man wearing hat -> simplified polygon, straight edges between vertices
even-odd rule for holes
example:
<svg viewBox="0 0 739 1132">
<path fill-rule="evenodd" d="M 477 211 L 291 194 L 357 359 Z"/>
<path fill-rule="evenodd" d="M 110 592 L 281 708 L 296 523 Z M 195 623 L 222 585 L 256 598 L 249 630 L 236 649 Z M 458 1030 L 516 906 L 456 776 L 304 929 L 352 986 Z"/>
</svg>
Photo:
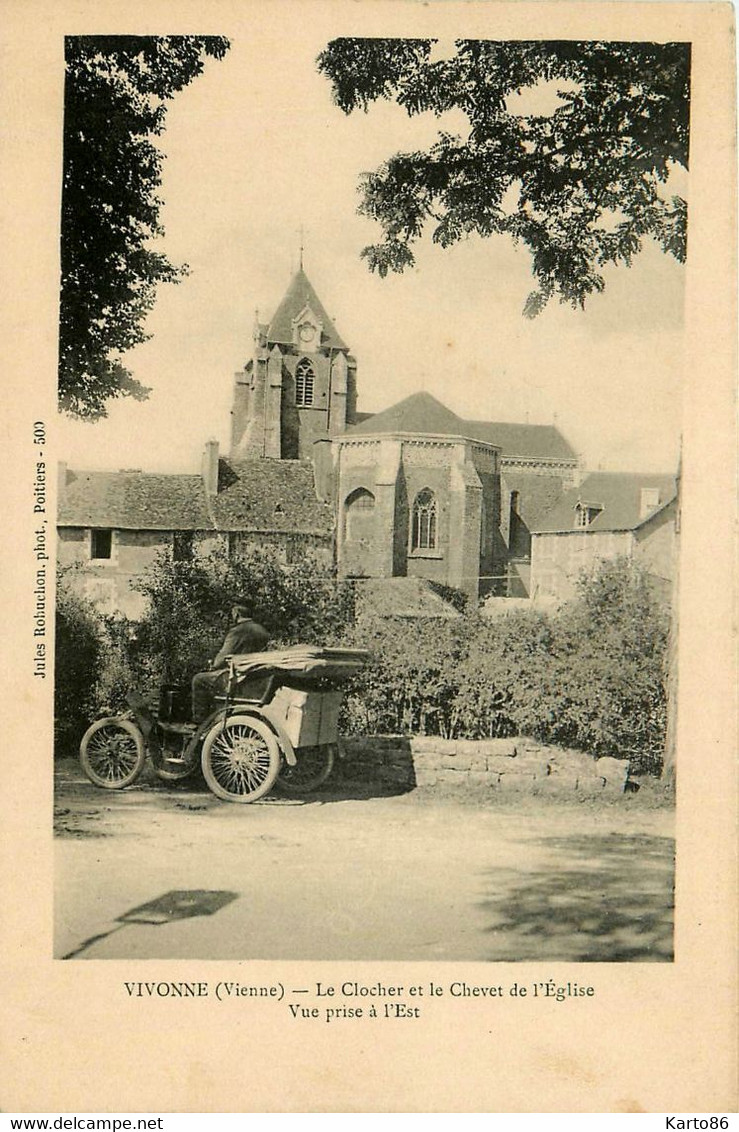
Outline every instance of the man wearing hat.
<svg viewBox="0 0 739 1132">
<path fill-rule="evenodd" d="M 226 689 L 228 673 L 227 660 L 229 656 L 262 651 L 270 638 L 264 627 L 250 617 L 248 609 L 243 604 L 234 604 L 230 614 L 230 626 L 221 648 L 215 658 L 210 670 L 195 674 L 192 680 L 192 716 L 195 723 L 202 723 L 214 710 L 214 696 Z"/>
</svg>

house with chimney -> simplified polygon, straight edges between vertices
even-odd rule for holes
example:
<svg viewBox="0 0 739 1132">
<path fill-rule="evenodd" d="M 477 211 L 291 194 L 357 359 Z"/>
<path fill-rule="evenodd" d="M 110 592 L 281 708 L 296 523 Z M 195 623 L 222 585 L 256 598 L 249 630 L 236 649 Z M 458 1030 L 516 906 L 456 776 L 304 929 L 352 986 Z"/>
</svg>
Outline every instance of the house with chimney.
<svg viewBox="0 0 739 1132">
<path fill-rule="evenodd" d="M 270 322 L 255 321 L 251 356 L 234 378 L 229 452 L 221 453 L 216 440 L 205 443 L 200 475 L 156 474 L 140 470 L 94 472 L 61 467 L 58 498 L 58 557 L 61 565 L 75 565 L 75 584 L 107 611 L 119 611 L 134 620 L 144 609 L 134 583 L 162 550 L 177 558 L 215 549 L 232 556 L 256 549 L 272 549 L 288 567 L 310 554 L 335 568 L 340 578 L 373 579 L 387 588 L 452 586 L 474 600 L 489 593 L 525 597 L 533 593 L 565 593 L 563 578 L 581 560 L 570 548 L 589 538 L 587 555 L 619 553 L 622 530 L 608 525 L 619 513 L 602 479 L 583 482 L 577 455 L 556 426 L 464 420 L 428 393 L 419 392 L 377 414 L 358 413 L 357 362 L 300 266 Z M 659 560 L 656 516 L 669 501 L 665 477 L 656 485 L 658 501 L 645 519 L 625 528 L 645 556 L 648 543 Z M 602 497 L 601 517 L 579 526 L 577 503 Z M 566 542 L 569 533 L 581 542 Z"/>
<path fill-rule="evenodd" d="M 587 476 L 578 487 L 564 494 L 555 506 L 535 525 L 531 535 L 531 596 L 565 600 L 573 596 L 578 577 L 602 560 L 624 557 L 643 565 L 664 597 L 669 597 L 674 570 L 676 547 L 677 484 L 675 476 L 628 473 L 598 472 Z"/>
</svg>

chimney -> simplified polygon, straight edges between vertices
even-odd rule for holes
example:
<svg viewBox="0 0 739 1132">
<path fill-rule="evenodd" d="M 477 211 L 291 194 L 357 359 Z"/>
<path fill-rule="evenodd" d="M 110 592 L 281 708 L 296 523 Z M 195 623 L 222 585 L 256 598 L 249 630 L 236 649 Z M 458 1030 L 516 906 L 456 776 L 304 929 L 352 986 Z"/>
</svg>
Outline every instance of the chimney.
<svg viewBox="0 0 739 1132">
<path fill-rule="evenodd" d="M 201 467 L 201 474 L 207 495 L 216 495 L 218 491 L 219 461 L 219 444 L 217 440 L 212 439 L 206 442 L 204 449 Z"/>
<path fill-rule="evenodd" d="M 660 500 L 659 488 L 651 487 L 642 487 L 640 495 L 640 507 L 639 518 L 644 519 L 659 506 Z"/>
</svg>

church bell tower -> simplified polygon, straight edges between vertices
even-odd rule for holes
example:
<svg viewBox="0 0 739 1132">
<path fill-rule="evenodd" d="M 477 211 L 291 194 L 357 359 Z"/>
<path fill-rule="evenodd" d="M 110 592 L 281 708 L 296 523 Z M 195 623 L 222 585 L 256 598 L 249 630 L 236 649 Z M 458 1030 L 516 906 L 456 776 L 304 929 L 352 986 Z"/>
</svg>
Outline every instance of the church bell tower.
<svg viewBox="0 0 739 1132">
<path fill-rule="evenodd" d="M 231 458 L 313 459 L 315 443 L 343 433 L 348 425 L 354 422 L 356 410 L 356 363 L 325 310 L 301 265 L 270 323 L 255 322 L 253 355 L 242 371 L 236 374 L 232 415 Z"/>
</svg>

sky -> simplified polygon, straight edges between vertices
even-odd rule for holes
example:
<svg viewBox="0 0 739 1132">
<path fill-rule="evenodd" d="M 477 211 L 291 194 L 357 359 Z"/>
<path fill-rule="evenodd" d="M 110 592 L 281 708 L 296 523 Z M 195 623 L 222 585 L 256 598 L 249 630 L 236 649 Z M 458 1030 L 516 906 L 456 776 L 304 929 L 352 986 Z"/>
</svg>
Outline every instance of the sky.
<svg viewBox="0 0 739 1132">
<path fill-rule="evenodd" d="M 265 322 L 275 310 L 297 266 L 302 227 L 305 271 L 358 363 L 359 410 L 376 412 L 419 390 L 427 390 L 463 418 L 556 424 L 590 470 L 674 471 L 677 463 L 682 413 L 684 267 L 649 243 L 631 268 L 609 269 L 605 293 L 591 298 L 584 312 L 552 302 L 535 321 L 521 316 L 526 296 L 534 287 L 528 253 L 504 237 L 472 238 L 450 249 L 435 248 L 428 238 L 416 247 L 416 267 L 383 280 L 368 271 L 360 250 L 380 237 L 375 223 L 358 215 L 358 178 L 395 152 L 428 146 L 439 128 L 463 128 L 464 118 L 408 117 L 397 105 L 382 102 L 346 117 L 332 102 L 329 82 L 318 74 L 314 61 L 327 40 L 319 25 L 289 37 L 278 22 L 235 39 L 223 61 L 208 60 L 204 73 L 171 101 L 161 145 L 166 155 L 162 187 L 164 236 L 160 246 L 174 263 L 188 263 L 191 273 L 178 286 L 162 286 L 147 325 L 151 340 L 125 355 L 125 364 L 152 392 L 147 402 L 112 401 L 107 420 L 94 423 L 59 421 L 58 456 L 72 467 L 196 472 L 205 440 L 215 438 L 228 450 L 233 376 L 250 358 L 255 309 Z"/>
</svg>

